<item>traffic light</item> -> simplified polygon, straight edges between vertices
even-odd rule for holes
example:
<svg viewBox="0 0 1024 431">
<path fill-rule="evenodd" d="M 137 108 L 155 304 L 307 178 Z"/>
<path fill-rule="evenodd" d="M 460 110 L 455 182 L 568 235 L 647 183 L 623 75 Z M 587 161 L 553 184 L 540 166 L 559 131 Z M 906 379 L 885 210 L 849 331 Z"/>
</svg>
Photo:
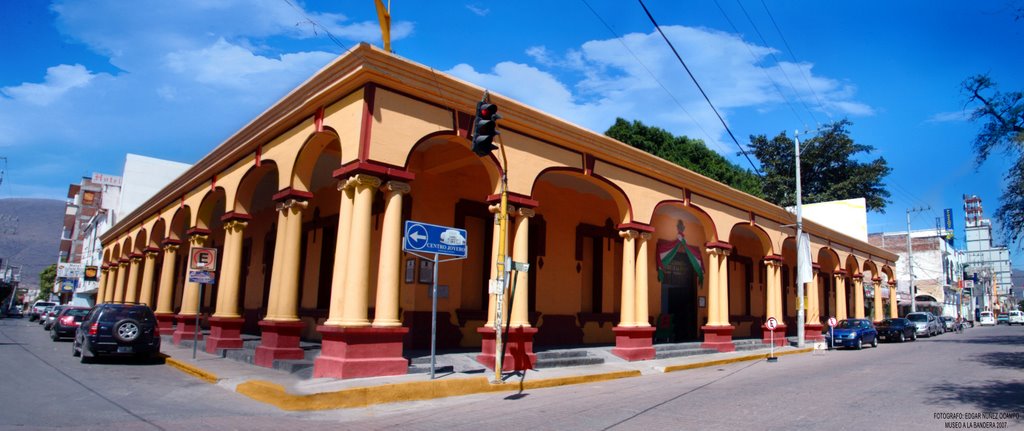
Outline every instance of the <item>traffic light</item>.
<svg viewBox="0 0 1024 431">
<path fill-rule="evenodd" d="M 474 153 L 481 157 L 489 155 L 493 151 L 499 147 L 493 145 L 493 141 L 498 133 L 496 129 L 496 121 L 501 118 L 497 113 L 497 106 L 492 103 L 480 101 L 477 105 L 472 138 L 473 145 L 472 149 Z"/>
</svg>

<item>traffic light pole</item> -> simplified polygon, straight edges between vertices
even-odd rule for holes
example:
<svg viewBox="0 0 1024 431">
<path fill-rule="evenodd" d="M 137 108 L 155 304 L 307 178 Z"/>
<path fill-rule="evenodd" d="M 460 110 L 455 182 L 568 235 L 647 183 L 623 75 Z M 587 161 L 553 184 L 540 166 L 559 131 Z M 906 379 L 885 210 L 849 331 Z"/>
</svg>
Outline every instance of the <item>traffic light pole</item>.
<svg viewBox="0 0 1024 431">
<path fill-rule="evenodd" d="M 504 320 L 503 311 L 504 293 L 509 280 L 508 274 L 507 255 L 508 198 L 508 164 L 503 141 L 498 139 L 502 161 L 501 192 L 499 209 L 496 216 L 499 227 L 498 255 L 495 263 L 497 271 L 499 289 L 495 299 L 495 316 L 494 320 L 495 340 L 495 363 L 494 367 L 495 375 L 494 383 L 502 382 L 503 359 L 504 353 L 502 328 Z"/>
</svg>

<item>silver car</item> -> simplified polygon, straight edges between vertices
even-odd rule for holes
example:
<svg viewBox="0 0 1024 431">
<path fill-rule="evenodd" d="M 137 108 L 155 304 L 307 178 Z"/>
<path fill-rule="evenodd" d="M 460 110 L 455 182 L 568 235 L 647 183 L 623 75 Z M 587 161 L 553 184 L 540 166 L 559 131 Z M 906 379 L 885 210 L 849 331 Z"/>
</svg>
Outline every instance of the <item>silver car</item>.
<svg viewBox="0 0 1024 431">
<path fill-rule="evenodd" d="M 938 318 L 933 314 L 929 312 L 914 312 L 906 315 L 905 317 L 915 325 L 917 335 L 931 337 L 943 333 L 944 331 Z"/>
</svg>

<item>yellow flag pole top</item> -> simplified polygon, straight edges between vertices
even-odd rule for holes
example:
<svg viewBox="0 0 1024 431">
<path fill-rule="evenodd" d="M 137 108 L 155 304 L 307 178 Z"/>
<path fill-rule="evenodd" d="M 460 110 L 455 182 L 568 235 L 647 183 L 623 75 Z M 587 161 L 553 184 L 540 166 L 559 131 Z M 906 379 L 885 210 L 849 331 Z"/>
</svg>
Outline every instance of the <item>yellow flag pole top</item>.
<svg viewBox="0 0 1024 431">
<path fill-rule="evenodd" d="M 390 41 L 390 0 L 386 6 L 385 5 L 382 0 L 375 0 L 375 2 L 378 18 L 382 33 L 382 38 L 385 52 L 392 52 Z"/>
</svg>

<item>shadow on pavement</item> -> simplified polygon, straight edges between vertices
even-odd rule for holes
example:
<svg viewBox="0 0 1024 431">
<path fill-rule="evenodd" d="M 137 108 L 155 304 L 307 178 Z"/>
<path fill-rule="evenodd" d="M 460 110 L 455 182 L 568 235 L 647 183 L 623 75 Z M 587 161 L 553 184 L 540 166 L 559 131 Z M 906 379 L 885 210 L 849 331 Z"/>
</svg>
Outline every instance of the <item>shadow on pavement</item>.
<svg viewBox="0 0 1024 431">
<path fill-rule="evenodd" d="M 933 386 L 928 393 L 933 394 L 928 401 L 934 403 L 972 405 L 983 411 L 1020 411 L 1020 400 L 1024 398 L 1024 382 L 1007 382 L 992 380 L 982 384 L 970 386 L 945 383 Z"/>
<path fill-rule="evenodd" d="M 149 358 L 143 358 L 141 359 L 128 356 L 102 356 L 91 358 L 91 364 L 104 365 L 118 365 L 143 366 L 164 365 L 166 361 L 164 357 L 160 356 L 157 356 Z"/>
<path fill-rule="evenodd" d="M 971 359 L 993 367 L 1013 369 L 1024 370 L 1024 353 L 1012 352 L 992 352 L 973 356 Z"/>
<path fill-rule="evenodd" d="M 932 340 L 932 342 L 948 343 L 964 343 L 975 344 L 998 345 L 1024 346 L 1024 338 L 1019 335 L 1009 336 L 991 336 L 975 338 L 962 338 L 951 334 L 939 339 L 937 338 Z"/>
</svg>

